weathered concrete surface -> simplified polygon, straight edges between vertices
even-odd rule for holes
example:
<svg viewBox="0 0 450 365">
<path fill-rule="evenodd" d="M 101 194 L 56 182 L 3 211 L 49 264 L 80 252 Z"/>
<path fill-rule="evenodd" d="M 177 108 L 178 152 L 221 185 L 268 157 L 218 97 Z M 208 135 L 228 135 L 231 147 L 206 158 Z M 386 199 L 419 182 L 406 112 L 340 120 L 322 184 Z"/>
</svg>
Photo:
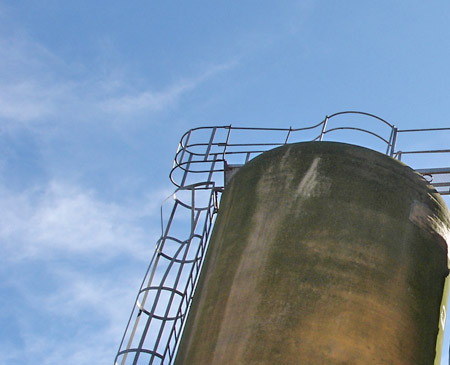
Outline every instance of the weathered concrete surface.
<svg viewBox="0 0 450 365">
<path fill-rule="evenodd" d="M 447 250 L 443 239 L 450 225 L 448 212 L 441 198 L 423 178 L 404 165 L 382 154 L 356 146 L 326 142 L 315 142 L 289 145 L 267 152 L 245 165 L 233 178 L 224 194 L 197 292 L 178 354 L 176 364 L 433 364 L 443 285 L 447 272 Z"/>
</svg>

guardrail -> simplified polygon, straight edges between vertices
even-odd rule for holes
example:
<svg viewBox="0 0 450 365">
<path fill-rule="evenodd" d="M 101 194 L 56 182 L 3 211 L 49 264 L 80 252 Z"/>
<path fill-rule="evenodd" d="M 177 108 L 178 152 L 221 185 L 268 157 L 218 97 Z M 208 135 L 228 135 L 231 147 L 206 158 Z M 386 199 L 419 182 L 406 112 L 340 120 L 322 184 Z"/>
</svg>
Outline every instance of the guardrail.
<svg viewBox="0 0 450 365">
<path fill-rule="evenodd" d="M 448 141 L 450 146 L 450 128 L 404 129 L 399 129 L 394 125 L 379 117 L 369 113 L 354 111 L 345 111 L 326 116 L 323 121 L 312 126 L 301 128 L 251 128 L 226 126 L 203 127 L 191 129 L 182 136 L 174 160 L 174 166 L 170 173 L 170 178 L 173 184 L 178 187 L 201 181 L 214 181 L 217 188 L 223 188 L 225 184 L 224 176 L 230 165 L 242 165 L 259 154 L 276 147 L 289 143 L 308 141 L 338 140 L 348 142 L 354 141 L 359 145 L 368 147 L 400 160 L 406 156 L 415 155 L 428 155 L 447 154 L 450 158 L 450 149 L 405 149 L 400 147 L 397 141 L 400 135 L 413 134 L 413 138 L 421 138 L 425 133 L 434 132 L 448 132 Z M 351 121 L 356 125 L 348 125 L 348 120 L 341 117 L 365 117 L 369 124 L 361 125 L 361 120 Z M 435 158 L 429 157 L 429 166 L 410 166 L 420 170 L 437 169 L 432 163 Z M 450 194 L 450 179 L 448 189 L 440 187 L 440 194 Z M 357 132 L 352 137 L 340 136 L 341 132 Z M 361 143 L 362 135 L 368 136 L 372 141 L 367 138 Z M 447 165 L 441 168 L 450 167 L 450 160 L 448 157 Z"/>
</svg>

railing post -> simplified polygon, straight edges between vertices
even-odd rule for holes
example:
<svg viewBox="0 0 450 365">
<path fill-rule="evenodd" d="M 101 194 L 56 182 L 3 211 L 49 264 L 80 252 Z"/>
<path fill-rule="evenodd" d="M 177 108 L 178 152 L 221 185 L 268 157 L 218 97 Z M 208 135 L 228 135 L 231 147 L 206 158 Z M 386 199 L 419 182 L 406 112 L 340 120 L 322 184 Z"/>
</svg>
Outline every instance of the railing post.
<svg viewBox="0 0 450 365">
<path fill-rule="evenodd" d="M 327 124 L 329 118 L 330 117 L 326 116 L 323 122 L 323 125 L 319 141 L 322 141 L 323 140 L 323 136 L 324 136 Z"/>
<path fill-rule="evenodd" d="M 395 127 L 391 127 L 391 131 L 390 136 L 388 141 L 388 145 L 386 151 L 386 155 L 392 156 L 392 144 L 394 132 Z"/>
<path fill-rule="evenodd" d="M 396 140 L 397 140 L 398 129 L 394 126 L 393 128 L 393 132 L 391 145 L 391 149 L 390 156 L 393 157 L 395 153 Z"/>
<path fill-rule="evenodd" d="M 212 148 L 216 132 L 217 128 L 218 127 L 213 127 L 213 129 L 211 133 L 210 139 L 205 153 L 204 160 L 205 161 L 207 161 Z"/>
<path fill-rule="evenodd" d="M 289 130 L 286 137 L 284 144 L 287 144 L 292 130 L 292 126 L 290 126 Z"/>
<path fill-rule="evenodd" d="M 223 143 L 224 148 L 222 154 L 223 152 L 223 158 L 222 158 L 225 162 L 225 158 L 229 141 L 231 133 L 232 127 L 231 123 L 230 125 L 226 127 L 228 130 L 228 132 L 226 138 L 224 145 Z"/>
</svg>

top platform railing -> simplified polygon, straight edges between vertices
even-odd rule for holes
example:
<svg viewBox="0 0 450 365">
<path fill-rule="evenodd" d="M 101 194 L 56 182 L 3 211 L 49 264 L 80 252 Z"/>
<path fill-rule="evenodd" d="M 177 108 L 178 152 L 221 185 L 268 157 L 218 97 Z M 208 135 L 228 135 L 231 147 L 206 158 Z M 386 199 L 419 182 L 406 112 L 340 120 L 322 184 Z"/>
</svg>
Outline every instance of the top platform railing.
<svg viewBox="0 0 450 365">
<path fill-rule="evenodd" d="M 424 175 L 442 195 L 450 194 L 450 128 L 401 129 L 374 114 L 357 111 L 344 111 L 327 116 L 320 122 L 312 126 L 300 128 L 252 128 L 228 126 L 200 127 L 189 130 L 181 138 L 170 177 L 175 186 L 180 187 L 200 182 L 214 182 L 217 189 L 224 188 L 227 173 L 237 166 L 241 166 L 258 155 L 266 151 L 288 143 L 311 141 L 336 141 L 356 144 L 373 149 L 404 162 Z M 436 137 L 446 136 L 439 146 Z"/>
</svg>

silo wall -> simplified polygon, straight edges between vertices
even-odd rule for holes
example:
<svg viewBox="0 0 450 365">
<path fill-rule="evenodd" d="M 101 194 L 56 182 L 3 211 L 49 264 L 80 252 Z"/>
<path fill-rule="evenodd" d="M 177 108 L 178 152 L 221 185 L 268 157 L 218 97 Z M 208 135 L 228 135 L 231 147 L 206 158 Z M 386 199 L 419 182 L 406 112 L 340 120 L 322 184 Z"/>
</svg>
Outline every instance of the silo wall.
<svg viewBox="0 0 450 365">
<path fill-rule="evenodd" d="M 330 142 L 312 142 L 287 145 L 264 153 L 241 168 L 225 189 L 210 245 L 175 364 L 433 364 L 434 359 L 444 281 L 448 273 L 446 240 L 449 229 L 449 214 L 440 196 L 421 176 L 405 165 L 383 154 L 357 146 Z"/>
</svg>

